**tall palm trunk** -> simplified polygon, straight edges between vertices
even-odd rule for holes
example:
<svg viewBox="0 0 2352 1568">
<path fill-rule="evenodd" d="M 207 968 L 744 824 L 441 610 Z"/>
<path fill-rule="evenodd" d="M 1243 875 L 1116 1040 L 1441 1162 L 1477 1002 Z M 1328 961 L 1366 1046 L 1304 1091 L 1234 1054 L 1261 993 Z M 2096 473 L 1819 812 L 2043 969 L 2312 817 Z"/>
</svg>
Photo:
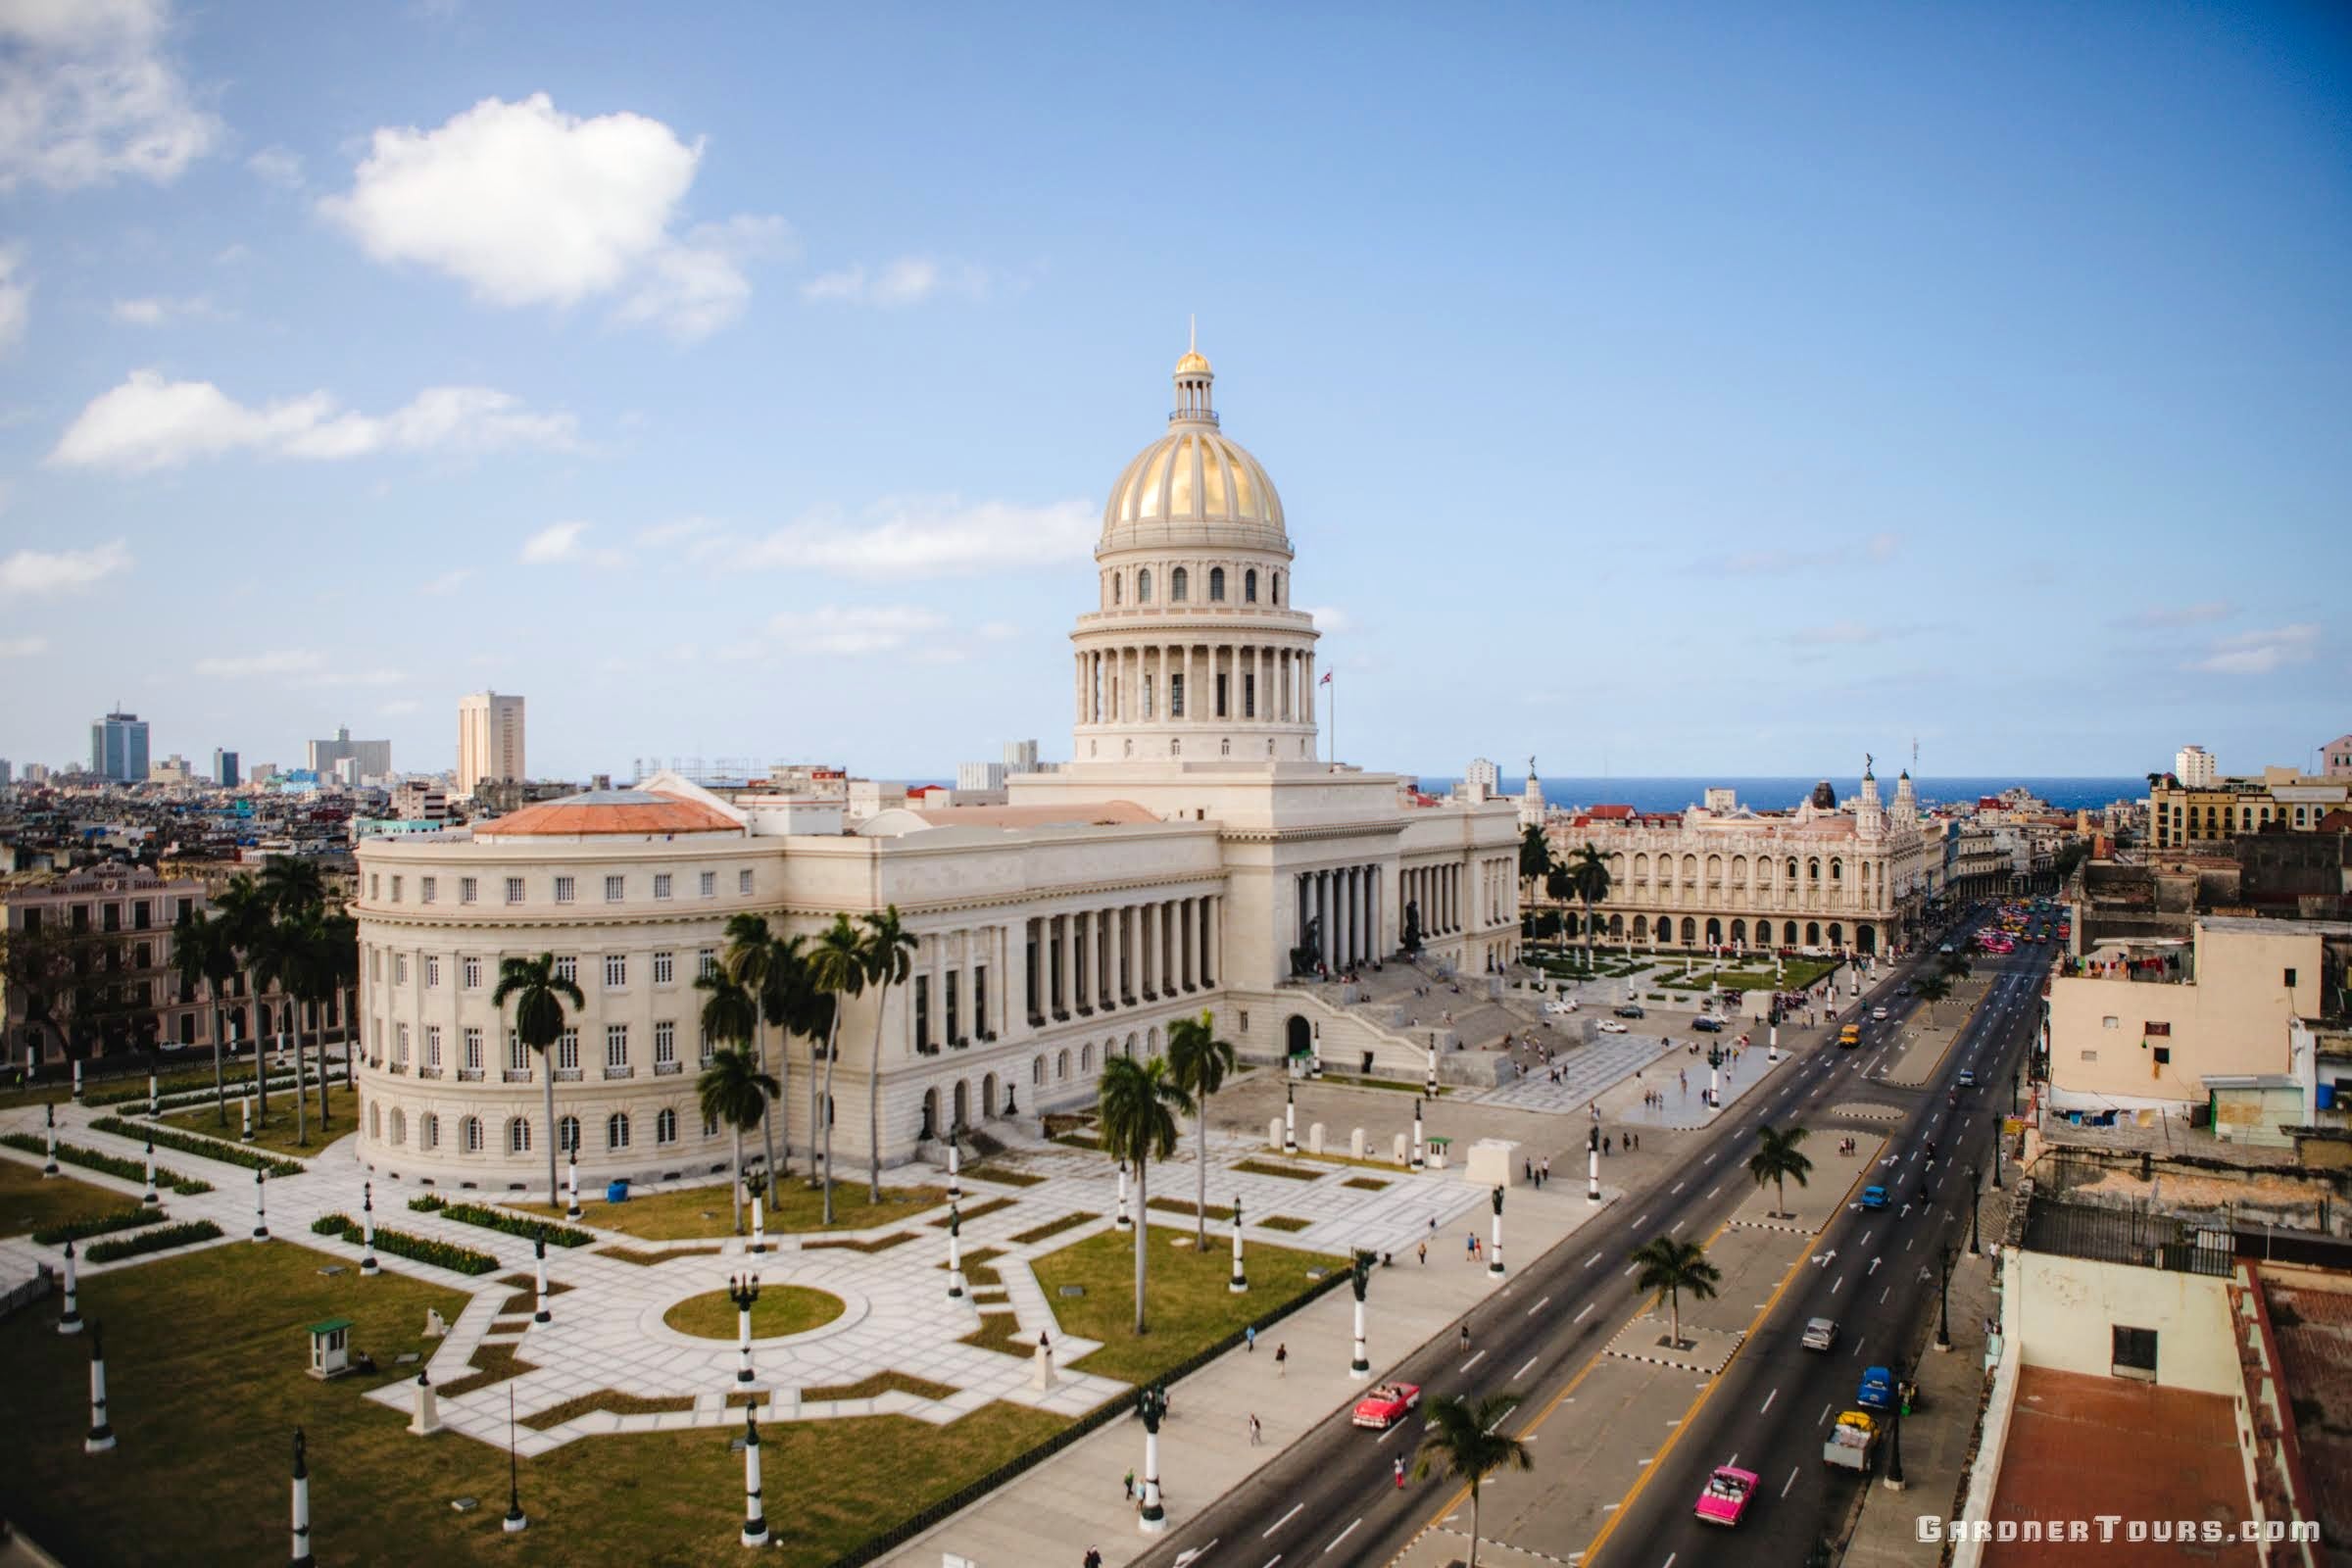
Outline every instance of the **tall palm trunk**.
<svg viewBox="0 0 2352 1568">
<path fill-rule="evenodd" d="M 286 1005 L 291 1034 L 294 1074 L 293 1094 L 296 1105 L 298 1130 L 297 1145 L 303 1147 L 308 1145 L 307 1122 L 308 1103 L 305 1080 L 302 1028 L 299 1004 L 290 999 Z"/>
<path fill-rule="evenodd" d="M 762 1103 L 761 1128 L 766 1178 L 768 1205 L 773 1208 L 777 1201 L 777 1169 L 774 1151 L 772 1110 L 775 1102 L 762 1088 L 761 1092 Z M 764 1073 L 764 1024 L 755 1026 L 755 1054 L 760 1071 Z M 741 1184 L 740 1163 L 737 1172 L 738 1188 Z"/>
<path fill-rule="evenodd" d="M 884 1014 L 889 987 L 886 981 L 877 995 L 873 1050 L 868 1068 L 869 1203 L 878 1205 L 881 1200 L 879 1178 L 880 1160 L 879 1132 L 879 1071 L 884 1033 Z"/>
<path fill-rule="evenodd" d="M 255 1088 L 258 1103 L 258 1120 L 265 1123 L 269 1113 L 267 1080 L 265 1031 L 258 1026 L 253 1036 L 254 1054 Z M 248 989 L 253 991 L 257 1024 L 259 1020 L 259 1010 L 263 1005 L 260 987 L 254 983 L 249 970 L 248 975 Z"/>
<path fill-rule="evenodd" d="M 1140 1337 L 1147 1332 L 1145 1301 L 1148 1242 L 1148 1158 L 1139 1158 L 1134 1161 L 1137 1175 L 1137 1206 L 1135 1212 L 1135 1298 L 1134 1332 Z"/>
<path fill-rule="evenodd" d="M 1470 1486 L 1470 1498 L 1472 1514 L 1472 1541 L 1466 1568 L 1476 1568 L 1480 1535 L 1479 1520 L 1480 1490 L 1478 1481 L 1474 1477 Z"/>
<path fill-rule="evenodd" d="M 1588 894 L 1582 901 L 1584 913 L 1583 930 L 1586 968 L 1590 970 L 1592 963 L 1592 901 Z"/>
<path fill-rule="evenodd" d="M 731 1200 L 734 1234 L 741 1236 L 745 1230 L 743 1211 L 745 1199 L 743 1173 L 743 1130 L 740 1123 L 731 1123 L 733 1135 L 734 1179 Z"/>
<path fill-rule="evenodd" d="M 220 1006 L 219 984 L 208 980 L 208 998 L 210 1004 L 210 1019 L 213 1036 L 217 1108 L 217 1124 L 225 1128 L 225 1097 L 222 1033 L 222 1014 Z"/>
<path fill-rule="evenodd" d="M 823 1172 L 823 1224 L 829 1227 L 834 1223 L 833 1181 L 830 1108 L 833 1102 L 833 1076 L 836 1061 L 841 1010 L 837 1001 L 828 1037 L 821 1100 L 816 1111 L 821 1126 Z"/>
<path fill-rule="evenodd" d="M 538 1048 L 538 1068 L 543 1086 L 543 1098 L 549 1169 L 549 1206 L 553 1208 L 559 1205 L 558 1155 L 559 1139 L 555 1113 L 553 1057 L 548 1048 Z"/>
<path fill-rule="evenodd" d="M 314 1045 L 318 1072 L 318 1115 L 323 1137 L 329 1125 L 328 1095 L 328 1074 L 325 1054 L 325 1026 L 322 1008 L 318 1019 L 318 1026 L 315 1033 Z"/>
<path fill-rule="evenodd" d="M 1208 1117 L 1207 1095 L 1202 1095 L 1197 1114 L 1198 1188 L 1196 1255 L 1205 1256 L 1206 1167 L 1205 1156 L 1205 1130 Z"/>
</svg>

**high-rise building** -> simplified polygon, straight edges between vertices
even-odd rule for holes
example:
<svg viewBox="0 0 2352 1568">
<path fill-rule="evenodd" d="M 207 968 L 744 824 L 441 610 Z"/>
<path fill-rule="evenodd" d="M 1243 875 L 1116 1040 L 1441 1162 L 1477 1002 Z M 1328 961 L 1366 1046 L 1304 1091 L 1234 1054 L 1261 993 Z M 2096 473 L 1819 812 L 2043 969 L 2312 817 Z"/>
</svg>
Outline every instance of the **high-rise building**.
<svg viewBox="0 0 2352 1568">
<path fill-rule="evenodd" d="M 463 697 L 460 702 L 458 759 L 455 783 L 459 798 L 469 798 L 483 782 L 521 782 L 525 777 L 525 698 L 486 691 Z"/>
<path fill-rule="evenodd" d="M 2215 757 L 2201 746 L 2192 744 L 2184 747 L 2177 753 L 2174 772 L 2182 786 L 2194 788 L 2210 787 L 2219 776 Z"/>
<path fill-rule="evenodd" d="M 236 788 L 240 785 L 239 753 L 217 748 L 213 755 L 212 781 L 218 788 Z"/>
<path fill-rule="evenodd" d="M 5 788 L 13 784 L 13 763 L 8 760 L 0 758 L 0 788 Z"/>
<path fill-rule="evenodd" d="M 338 763 L 348 760 L 353 760 L 358 778 L 380 777 L 391 773 L 390 741 L 352 740 L 348 726 L 339 726 L 334 739 L 309 741 L 308 768 L 323 777 L 335 776 Z"/>
<path fill-rule="evenodd" d="M 957 763 L 956 789 L 959 791 L 999 791 L 1004 789 L 1007 766 L 1002 762 L 968 761 Z"/>
<path fill-rule="evenodd" d="M 1465 775 L 1465 782 L 1480 788 L 1488 799 L 1498 793 L 1499 773 L 1497 763 L 1481 756 L 1472 760 L 1468 765 Z"/>
<path fill-rule="evenodd" d="M 122 782 L 145 782 L 149 772 L 149 725 L 132 712 L 111 711 L 91 726 L 91 771 L 107 779 Z"/>
<path fill-rule="evenodd" d="M 1039 770 L 1039 743 L 1034 739 L 1006 742 L 1004 747 L 1004 766 L 1007 774 L 1033 773 Z"/>
<path fill-rule="evenodd" d="M 2322 776 L 2331 778 L 2352 776 L 2352 734 L 2345 734 L 2327 744 L 2323 749 L 2324 758 Z"/>
</svg>

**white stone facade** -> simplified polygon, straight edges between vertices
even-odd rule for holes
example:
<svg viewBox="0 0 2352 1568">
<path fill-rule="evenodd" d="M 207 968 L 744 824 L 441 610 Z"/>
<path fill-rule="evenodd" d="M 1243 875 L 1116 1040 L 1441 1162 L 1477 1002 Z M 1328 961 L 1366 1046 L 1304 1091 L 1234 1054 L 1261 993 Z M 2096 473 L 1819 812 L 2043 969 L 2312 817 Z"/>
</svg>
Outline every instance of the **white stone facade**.
<svg viewBox="0 0 2352 1568">
<path fill-rule="evenodd" d="M 1011 773 L 1004 806 L 911 808 L 878 795 L 869 815 L 747 796 L 728 803 L 665 774 L 625 793 L 582 796 L 461 833 L 361 844 L 363 1157 L 375 1169 L 496 1190 L 543 1184 L 546 1162 L 539 1063 L 510 1060 L 506 1022 L 488 1004 L 501 957 L 552 953 L 570 961 L 587 1001 L 557 1084 L 558 1118 L 577 1120 L 582 1183 L 724 1169 L 732 1138 L 704 1130 L 694 1087 L 703 1052 L 695 975 L 735 912 L 759 912 L 784 935 L 813 935 L 834 917 L 895 907 L 917 942 L 912 978 L 881 1004 L 879 1068 L 881 1158 L 903 1162 L 952 1126 L 1091 1102 L 1106 1054 L 1156 1052 L 1171 1020 L 1207 1010 L 1247 1057 L 1277 1060 L 1307 1032 L 1363 1030 L 1290 985 L 1298 960 L 1332 973 L 1396 956 L 1411 918 L 1425 961 L 1482 973 L 1517 955 L 1516 809 L 1508 801 L 1417 806 L 1397 776 L 1317 760 L 1312 617 L 1291 608 L 1292 552 L 1274 488 L 1254 460 L 1215 428 L 1206 359 L 1186 355 L 1168 433 L 1133 461 L 1113 490 L 1098 554 L 1100 602 L 1076 625 L 1074 761 L 1062 769 Z M 865 1164 L 868 1072 L 875 1067 L 876 997 L 844 1007 L 833 1111 L 833 1154 L 844 1172 Z M 816 1120 L 810 1042 L 785 1041 L 779 1138 L 802 1159 Z M 429 1043 L 441 1071 L 423 1076 Z"/>
</svg>

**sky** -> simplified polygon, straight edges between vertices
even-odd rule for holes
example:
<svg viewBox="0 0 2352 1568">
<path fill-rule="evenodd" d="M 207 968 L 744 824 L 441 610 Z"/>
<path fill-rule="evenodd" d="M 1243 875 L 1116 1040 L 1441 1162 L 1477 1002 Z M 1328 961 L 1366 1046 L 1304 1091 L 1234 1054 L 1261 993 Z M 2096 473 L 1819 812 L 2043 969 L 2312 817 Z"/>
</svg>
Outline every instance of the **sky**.
<svg viewBox="0 0 2352 1568">
<path fill-rule="evenodd" d="M 1069 752 L 1068 630 L 1096 593 L 1090 558 L 1109 483 L 1164 427 L 1171 368 L 1196 318 L 1226 430 L 1266 464 L 1287 507 L 1298 605 L 1317 611 L 1343 759 L 1411 772 L 1537 754 L 1549 773 L 1842 775 L 1869 750 L 1942 774 L 2136 774 L 2198 741 L 2231 770 L 2301 761 L 2352 720 L 2352 15 L 2339 8 L 2154 5 L 1008 8 L 0 1 L 0 758 L 86 761 L 88 722 L 119 702 L 152 722 L 154 752 L 298 763 L 308 735 L 389 736 L 400 768 L 450 767 L 462 693 L 524 693 L 534 775 L 630 774 L 637 757 L 829 760 L 877 777 L 939 777 L 1019 736 Z"/>
</svg>

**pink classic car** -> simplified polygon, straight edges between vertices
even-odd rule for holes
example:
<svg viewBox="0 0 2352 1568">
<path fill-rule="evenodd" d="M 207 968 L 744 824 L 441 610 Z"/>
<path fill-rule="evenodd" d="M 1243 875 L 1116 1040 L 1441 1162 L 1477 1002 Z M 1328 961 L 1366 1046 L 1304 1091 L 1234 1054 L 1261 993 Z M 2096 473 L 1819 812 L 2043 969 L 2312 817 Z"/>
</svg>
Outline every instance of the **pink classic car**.
<svg viewBox="0 0 2352 1568">
<path fill-rule="evenodd" d="M 1696 1502 L 1693 1515 L 1701 1521 L 1729 1527 L 1738 1525 L 1743 1516 L 1759 1478 L 1756 1473 L 1725 1465 L 1714 1471 Z"/>
<path fill-rule="evenodd" d="M 1403 1419 L 1420 1402 L 1421 1386 L 1405 1383 L 1384 1383 L 1372 1389 L 1353 1408 L 1352 1424 L 1362 1427 L 1385 1429 Z"/>
</svg>

